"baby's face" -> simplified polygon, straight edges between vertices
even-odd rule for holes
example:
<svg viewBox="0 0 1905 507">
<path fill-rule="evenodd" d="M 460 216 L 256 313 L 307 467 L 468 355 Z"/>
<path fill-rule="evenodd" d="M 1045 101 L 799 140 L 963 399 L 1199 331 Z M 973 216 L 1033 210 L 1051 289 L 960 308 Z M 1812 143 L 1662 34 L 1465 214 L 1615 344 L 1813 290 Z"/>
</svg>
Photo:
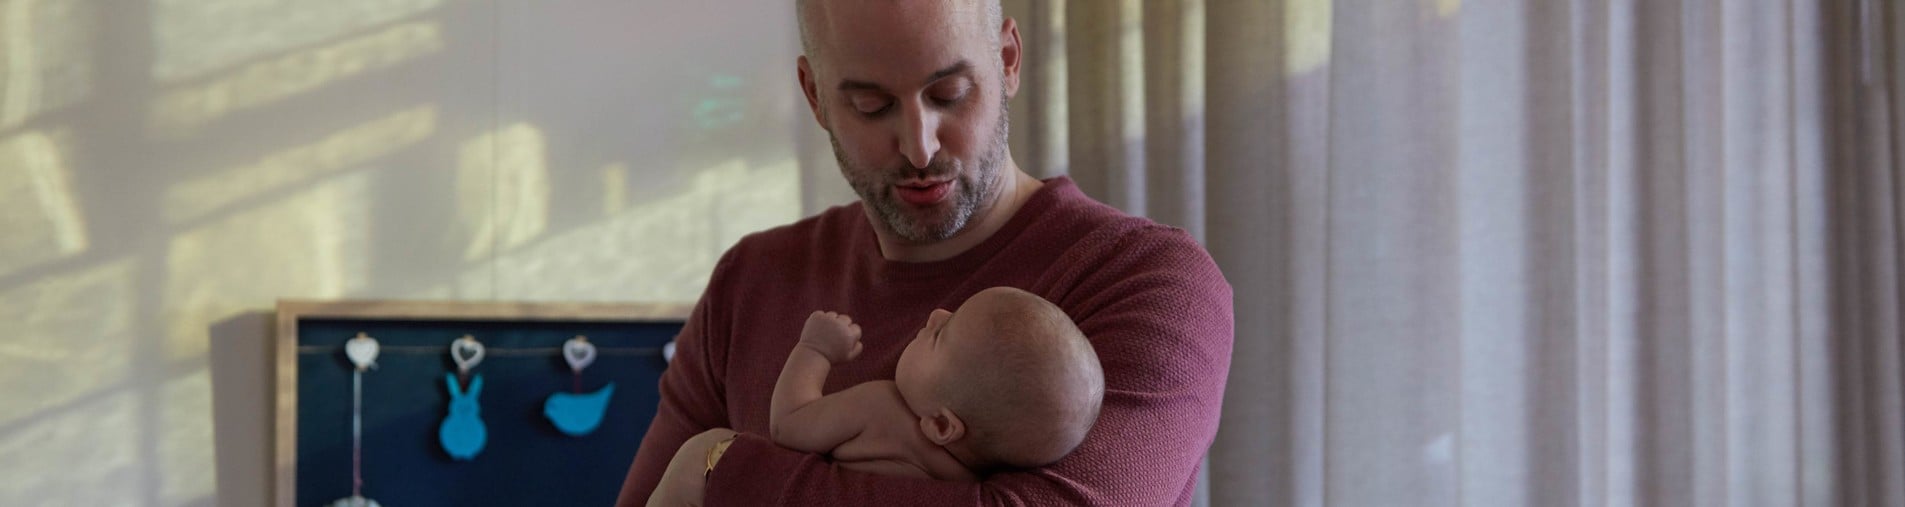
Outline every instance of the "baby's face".
<svg viewBox="0 0 1905 507">
<path fill-rule="evenodd" d="M 954 324 L 956 314 L 966 312 L 971 301 L 960 307 L 960 312 L 949 312 L 943 309 L 935 309 L 929 316 L 926 322 L 903 352 L 896 367 L 895 379 L 896 385 L 912 410 L 924 418 L 936 410 L 938 403 L 934 401 L 934 386 L 938 384 L 948 368 L 953 367 L 951 349 L 957 342 L 957 328 Z"/>
</svg>

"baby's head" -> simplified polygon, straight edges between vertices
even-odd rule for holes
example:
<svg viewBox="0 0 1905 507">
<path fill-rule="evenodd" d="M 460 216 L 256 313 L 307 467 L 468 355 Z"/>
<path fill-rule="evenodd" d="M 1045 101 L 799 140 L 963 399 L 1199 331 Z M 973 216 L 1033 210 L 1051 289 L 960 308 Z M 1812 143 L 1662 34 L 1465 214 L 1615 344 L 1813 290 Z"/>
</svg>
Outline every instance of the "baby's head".
<svg viewBox="0 0 1905 507">
<path fill-rule="evenodd" d="M 921 430 L 929 440 L 944 447 L 974 468 L 1043 466 L 1062 458 L 1080 443 L 1097 418 L 1104 393 L 1103 371 L 1091 344 L 1061 309 L 1036 295 L 1015 288 L 997 287 L 978 292 L 953 312 L 936 309 L 900 357 L 895 381 L 911 410 L 920 418 Z"/>
</svg>

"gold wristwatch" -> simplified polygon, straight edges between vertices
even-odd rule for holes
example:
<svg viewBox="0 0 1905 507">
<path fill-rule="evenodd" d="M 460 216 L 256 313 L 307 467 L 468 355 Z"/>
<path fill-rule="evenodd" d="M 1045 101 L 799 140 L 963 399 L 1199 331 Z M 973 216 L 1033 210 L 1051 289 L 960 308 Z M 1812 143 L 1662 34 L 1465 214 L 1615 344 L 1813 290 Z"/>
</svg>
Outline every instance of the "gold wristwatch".
<svg viewBox="0 0 1905 507">
<path fill-rule="evenodd" d="M 704 478 L 711 475 L 712 471 L 716 464 L 731 444 L 735 441 L 736 436 L 732 435 L 720 441 L 710 448 L 706 456 L 706 468 L 704 472 Z"/>
</svg>

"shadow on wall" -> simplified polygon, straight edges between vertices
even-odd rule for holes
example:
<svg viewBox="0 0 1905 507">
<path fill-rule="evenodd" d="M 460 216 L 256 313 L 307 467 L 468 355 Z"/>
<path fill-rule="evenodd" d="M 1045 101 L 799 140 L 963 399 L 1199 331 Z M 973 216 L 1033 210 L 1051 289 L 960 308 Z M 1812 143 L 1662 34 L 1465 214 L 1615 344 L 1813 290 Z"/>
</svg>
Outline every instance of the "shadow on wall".
<svg viewBox="0 0 1905 507">
<path fill-rule="evenodd" d="M 791 221 L 800 214 L 798 89 L 786 83 L 796 44 L 789 16 L 726 17 L 726 6 L 602 4 L 545 9 L 517 2 L 427 0 L 157 0 L 104 4 L 82 0 L 0 0 L 0 320 L 10 327 L 0 355 L 0 505 L 268 505 L 271 469 L 270 309 L 279 298 L 383 298 L 692 301 L 721 251 L 745 233 Z M 775 0 L 759 0 L 764 12 L 792 9 Z M 700 51 L 629 51 L 663 45 Z"/>
<path fill-rule="evenodd" d="M 275 434 L 272 412 L 276 387 L 273 375 L 273 312 L 245 312 L 213 324 L 209 329 L 211 349 L 208 359 L 211 376 L 213 429 L 219 439 L 240 442 L 272 442 Z M 219 445 L 215 451 L 216 495 L 222 505 L 237 506 L 240 499 L 268 499 L 274 471 L 272 467 L 260 467 L 260 463 L 272 464 L 272 447 L 268 445 L 251 446 Z"/>
</svg>

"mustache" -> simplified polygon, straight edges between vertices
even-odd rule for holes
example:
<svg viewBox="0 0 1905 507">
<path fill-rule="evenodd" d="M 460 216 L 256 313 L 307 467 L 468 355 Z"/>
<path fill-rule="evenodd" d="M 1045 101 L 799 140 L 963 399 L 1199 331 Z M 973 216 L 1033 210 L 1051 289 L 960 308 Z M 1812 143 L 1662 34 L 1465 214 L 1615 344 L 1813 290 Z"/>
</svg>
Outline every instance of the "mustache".
<svg viewBox="0 0 1905 507">
<path fill-rule="evenodd" d="M 902 165 L 896 168 L 883 172 L 889 175 L 889 183 L 917 179 L 941 179 L 959 173 L 956 161 L 936 157 L 927 167 L 919 168 L 908 165 Z"/>
</svg>

